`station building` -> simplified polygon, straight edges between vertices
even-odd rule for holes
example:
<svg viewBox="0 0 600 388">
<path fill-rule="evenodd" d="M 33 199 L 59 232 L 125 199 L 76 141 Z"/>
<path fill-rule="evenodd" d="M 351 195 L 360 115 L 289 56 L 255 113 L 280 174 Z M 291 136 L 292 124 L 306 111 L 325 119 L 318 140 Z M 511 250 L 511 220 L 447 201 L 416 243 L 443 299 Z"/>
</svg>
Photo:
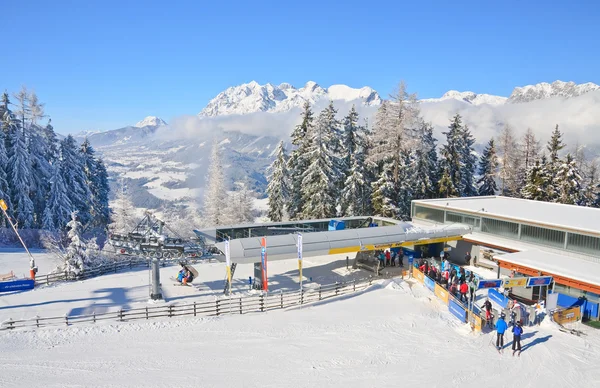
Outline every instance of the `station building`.
<svg viewBox="0 0 600 388">
<path fill-rule="evenodd" d="M 585 318 L 598 319 L 598 306 L 600 302 L 600 209 L 496 196 L 418 200 L 412 201 L 411 216 L 413 225 L 427 227 L 457 224 L 471 225 L 472 233 L 465 235 L 463 239 L 447 243 L 451 260 L 463 264 L 468 251 L 471 256 L 472 264 L 486 266 L 497 271 L 498 277 L 551 275 L 554 279 L 553 292 L 559 293 L 559 305 L 580 305 Z M 512 289 L 514 296 L 531 301 L 543 299 L 547 290 L 541 287 Z"/>
</svg>

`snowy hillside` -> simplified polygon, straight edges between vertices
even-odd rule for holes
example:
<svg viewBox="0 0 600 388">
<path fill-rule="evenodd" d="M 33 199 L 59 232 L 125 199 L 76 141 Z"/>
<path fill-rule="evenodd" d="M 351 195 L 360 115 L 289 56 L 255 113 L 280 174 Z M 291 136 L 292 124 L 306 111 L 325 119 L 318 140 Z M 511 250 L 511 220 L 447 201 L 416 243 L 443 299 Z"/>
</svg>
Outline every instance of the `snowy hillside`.
<svg viewBox="0 0 600 388">
<path fill-rule="evenodd" d="M 441 98 L 437 99 L 436 98 L 430 99 L 422 99 L 421 102 L 439 102 L 451 99 L 465 102 L 474 105 L 480 105 L 484 104 L 495 105 L 501 105 L 505 103 L 507 99 L 506 97 L 497 96 L 486 94 L 478 94 L 469 91 L 463 92 L 452 90 L 445 93 Z"/>
<path fill-rule="evenodd" d="M 168 125 L 165 121 L 158 117 L 152 116 L 147 116 L 147 117 L 135 124 L 134 126 L 140 128 L 149 126 L 151 127 L 155 127 L 164 125 Z"/>
<path fill-rule="evenodd" d="M 339 101 L 354 101 L 369 106 L 376 106 L 381 104 L 381 99 L 376 91 L 368 87 L 356 89 L 343 85 L 333 85 L 328 88 L 324 88 L 312 81 L 307 82 L 304 86 L 298 89 L 287 83 L 283 83 L 277 86 L 272 84 L 260 85 L 256 82 L 252 82 L 229 88 L 219 94 L 209 102 L 205 108 L 199 113 L 200 116 L 209 117 L 228 115 L 234 114 L 241 115 L 258 112 L 284 112 L 296 107 L 302 107 L 306 101 L 313 104 L 321 99 Z"/>
<path fill-rule="evenodd" d="M 566 386 L 595 387 L 600 379 L 600 331 L 585 327 L 586 337 L 577 337 L 560 331 L 546 319 L 540 326 L 524 327 L 521 357 L 511 357 L 512 335 L 505 335 L 506 350 L 501 356 L 491 344 L 494 334 L 473 334 L 468 326 L 460 323 L 429 290 L 419 283 L 396 279 L 377 282 L 365 291 L 298 308 L 201 318 L 159 318 L 129 322 L 101 321 L 85 324 L 0 332 L 0 386 L 5 387 L 39 386 L 182 387 L 369 387 L 422 387 L 501 388 L 513 381 L 521 388 Z M 0 318 L 10 318 L 101 312 L 148 305 L 148 270 L 134 270 L 75 282 L 0 296 Z M 222 264 L 197 264 L 200 275 L 198 292 L 222 294 L 225 269 Z M 275 293 L 281 284 L 297 287 L 297 262 L 293 259 L 269 264 Z M 194 288 L 172 286 L 168 278 L 177 267 L 166 267 L 161 270 L 168 303 L 189 303 L 200 300 Z M 343 261 L 323 257 L 305 261 L 311 277 L 348 274 Z M 234 277 L 235 297 L 246 294 L 247 275 L 253 273 L 252 265 L 239 265 Z"/>
<path fill-rule="evenodd" d="M 527 102 L 555 97 L 559 97 L 570 98 L 575 97 L 594 91 L 600 90 L 600 86 L 593 83 L 576 84 L 573 82 L 564 82 L 559 80 L 550 84 L 548 83 L 541 83 L 534 85 L 529 85 L 522 87 L 516 87 L 507 101 L 510 103 L 520 103 Z"/>
</svg>

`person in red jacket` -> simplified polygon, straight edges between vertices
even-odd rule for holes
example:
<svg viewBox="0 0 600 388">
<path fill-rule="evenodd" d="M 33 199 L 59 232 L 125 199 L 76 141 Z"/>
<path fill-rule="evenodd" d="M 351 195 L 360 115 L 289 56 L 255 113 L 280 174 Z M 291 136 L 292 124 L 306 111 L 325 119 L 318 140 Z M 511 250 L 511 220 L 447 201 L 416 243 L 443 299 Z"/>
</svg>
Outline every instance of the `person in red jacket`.
<svg viewBox="0 0 600 388">
<path fill-rule="evenodd" d="M 466 295 L 469 289 L 469 288 L 466 282 L 461 282 L 460 289 L 460 301 L 463 302 L 463 297 L 465 302 L 468 300 Z"/>
</svg>

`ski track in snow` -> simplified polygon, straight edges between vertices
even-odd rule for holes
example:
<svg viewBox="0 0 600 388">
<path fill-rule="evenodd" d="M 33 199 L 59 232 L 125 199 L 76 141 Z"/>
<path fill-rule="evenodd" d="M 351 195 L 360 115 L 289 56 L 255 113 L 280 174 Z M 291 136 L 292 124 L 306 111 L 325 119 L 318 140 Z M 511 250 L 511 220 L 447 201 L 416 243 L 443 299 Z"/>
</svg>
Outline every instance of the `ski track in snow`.
<svg viewBox="0 0 600 388">
<path fill-rule="evenodd" d="M 42 386 L 47 387 L 221 387 L 225 386 L 264 387 L 504 387 L 508 384 L 518 384 L 519 388 L 548 386 L 589 387 L 600 386 L 600 332 L 585 328 L 588 336 L 578 337 L 562 332 L 546 320 L 538 327 L 526 327 L 522 343 L 523 351 L 520 357 L 512 357 L 512 335 L 505 335 L 505 354 L 499 355 L 492 344 L 495 334 L 473 334 L 467 324 L 461 324 L 429 290 L 419 283 L 395 279 L 378 282 L 363 292 L 297 308 L 261 313 L 204 318 L 178 318 L 120 323 L 112 322 L 0 332 L 0 387 Z M 147 273 L 133 271 L 55 286 L 62 296 L 74 299 L 87 288 L 87 293 L 130 278 L 123 286 L 135 287 Z M 324 279 L 346 272 L 345 268 L 330 269 L 327 259 L 312 259 L 313 271 L 321 270 Z M 199 265 L 201 277 L 222 280 L 224 269 L 222 264 Z M 292 275 L 296 260 L 272 262 L 270 272 L 274 277 L 287 271 Z M 47 290 L 19 294 L 32 304 Z M 251 269 L 250 265 L 235 274 L 244 277 Z M 9 303 L 15 296 L 2 298 Z"/>
</svg>

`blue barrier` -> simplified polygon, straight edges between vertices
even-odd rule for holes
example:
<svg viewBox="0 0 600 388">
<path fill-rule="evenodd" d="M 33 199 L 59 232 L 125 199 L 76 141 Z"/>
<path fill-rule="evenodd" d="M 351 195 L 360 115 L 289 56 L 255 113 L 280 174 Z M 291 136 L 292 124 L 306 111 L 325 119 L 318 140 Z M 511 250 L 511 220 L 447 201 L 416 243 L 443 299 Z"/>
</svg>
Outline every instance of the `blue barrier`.
<svg viewBox="0 0 600 388">
<path fill-rule="evenodd" d="M 449 300 L 449 311 L 455 316 L 462 322 L 466 322 L 466 312 L 464 308 L 454 301 L 453 300 Z"/>
<path fill-rule="evenodd" d="M 30 279 L 22 279 L 24 280 L 19 280 L 4 282 L 0 282 L 0 292 L 7 292 L 33 289 L 35 284 L 34 280 Z"/>
<path fill-rule="evenodd" d="M 599 311 L 599 307 L 598 303 L 594 303 L 589 301 L 585 299 L 581 299 L 571 296 L 559 293 L 558 294 L 557 305 L 561 307 L 568 308 L 576 306 L 580 308 L 582 316 L 588 319 L 593 318 L 598 318 Z"/>
<path fill-rule="evenodd" d="M 495 289 L 489 289 L 488 291 L 488 295 L 489 299 L 501 306 L 502 308 L 506 308 L 508 304 L 509 299 Z"/>
<path fill-rule="evenodd" d="M 424 278 L 424 283 L 429 289 L 433 291 L 435 287 L 435 282 L 430 278 L 426 276 Z"/>
</svg>

